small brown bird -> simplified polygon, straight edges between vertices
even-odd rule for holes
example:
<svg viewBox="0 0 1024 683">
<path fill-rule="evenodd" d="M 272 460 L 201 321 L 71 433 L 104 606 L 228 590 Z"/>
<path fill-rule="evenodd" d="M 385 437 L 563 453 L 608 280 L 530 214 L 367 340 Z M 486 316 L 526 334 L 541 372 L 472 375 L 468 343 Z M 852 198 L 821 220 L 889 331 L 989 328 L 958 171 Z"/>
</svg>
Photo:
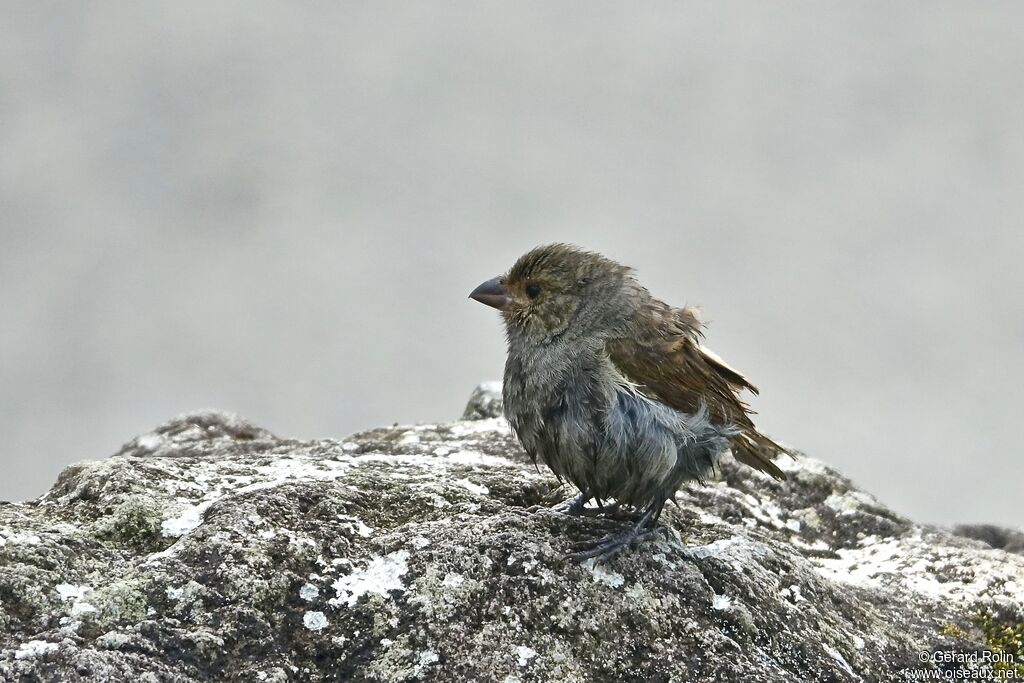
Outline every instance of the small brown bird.
<svg viewBox="0 0 1024 683">
<path fill-rule="evenodd" d="M 684 481 L 703 480 L 727 450 L 739 461 L 779 479 L 786 477 L 772 460 L 786 449 L 755 429 L 748 407 L 738 395 L 744 388 L 757 395 L 758 389 L 744 376 L 702 345 L 702 324 L 693 308 L 674 308 L 651 296 L 633 277 L 632 270 L 600 255 L 564 243 L 539 247 L 522 256 L 506 274 L 481 284 L 469 296 L 502 312 L 509 346 L 503 388 L 504 412 L 528 454 L 581 490 L 566 510 L 578 515 L 590 499 L 631 506 L 639 516 L 625 533 L 600 539 L 575 557 L 607 559 L 624 548 L 651 536 L 664 505 Z"/>
</svg>

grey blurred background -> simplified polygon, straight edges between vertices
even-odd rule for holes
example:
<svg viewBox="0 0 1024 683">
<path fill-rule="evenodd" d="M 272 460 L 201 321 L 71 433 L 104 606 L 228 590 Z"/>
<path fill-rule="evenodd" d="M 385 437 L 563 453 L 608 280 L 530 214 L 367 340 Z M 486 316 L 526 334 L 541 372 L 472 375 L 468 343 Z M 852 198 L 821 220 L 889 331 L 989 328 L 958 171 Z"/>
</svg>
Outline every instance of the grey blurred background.
<svg viewBox="0 0 1024 683">
<path fill-rule="evenodd" d="M 285 436 L 330 438 L 384 423 L 456 418 L 477 381 L 500 378 L 505 346 L 497 315 L 465 296 L 539 242 L 573 241 L 631 264 L 654 293 L 674 303 L 700 304 L 711 323 L 707 344 L 763 388 L 754 406 L 765 431 L 834 465 L 901 512 L 923 521 L 1024 524 L 1020 437 L 1024 374 L 1024 47 L 1024 5 L 1018 2 L 836 3 L 304 3 L 187 1 L 171 3 L 3 3 L 0 39 L 0 498 L 25 499 L 42 493 L 71 461 L 105 457 L 125 441 L 182 411 L 210 407 L 235 411 Z"/>
</svg>

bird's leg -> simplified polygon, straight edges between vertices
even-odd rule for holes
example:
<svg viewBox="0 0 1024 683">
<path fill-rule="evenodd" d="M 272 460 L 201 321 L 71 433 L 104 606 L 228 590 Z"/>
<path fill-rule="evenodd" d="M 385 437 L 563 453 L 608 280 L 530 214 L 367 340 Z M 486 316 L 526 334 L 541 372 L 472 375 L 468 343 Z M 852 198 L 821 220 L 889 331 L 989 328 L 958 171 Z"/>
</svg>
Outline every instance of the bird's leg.
<svg viewBox="0 0 1024 683">
<path fill-rule="evenodd" d="M 576 560 L 585 560 L 593 558 L 597 564 L 606 562 L 625 549 L 649 539 L 657 533 L 656 522 L 664 505 L 663 501 L 657 504 L 649 506 L 640 517 L 627 531 L 617 534 L 610 534 L 595 541 L 585 543 L 581 551 L 570 554 L 570 558 Z"/>
<path fill-rule="evenodd" d="M 556 504 L 549 509 L 572 516 L 578 516 L 582 514 L 584 510 L 586 502 L 590 500 L 590 496 L 582 492 L 572 498 L 568 499 Z"/>
<path fill-rule="evenodd" d="M 579 516 L 583 515 L 592 516 L 599 514 L 597 510 L 588 509 L 584 506 L 593 497 L 585 492 L 581 492 L 575 496 L 550 506 L 538 505 L 531 506 L 528 510 L 530 512 L 553 511 L 571 516 Z"/>
<path fill-rule="evenodd" d="M 610 517 L 618 513 L 621 508 L 621 504 L 617 499 L 612 503 L 604 506 L 601 501 L 598 499 L 599 512 L 606 516 Z"/>
<path fill-rule="evenodd" d="M 619 512 L 621 505 L 619 501 L 615 501 L 610 504 L 605 504 L 602 499 L 589 496 L 585 493 L 581 493 L 576 496 L 561 503 L 555 505 L 551 509 L 557 511 L 573 516 L 583 516 L 592 517 L 603 516 L 610 517 Z M 587 508 L 586 503 L 593 499 L 596 503 L 598 508 Z"/>
<path fill-rule="evenodd" d="M 612 518 L 620 512 L 622 505 L 617 500 L 607 505 L 601 498 L 596 498 L 585 492 L 581 492 L 574 497 L 564 500 L 549 507 L 545 507 L 541 505 L 534 505 L 527 509 L 531 512 L 538 512 L 544 510 L 548 510 L 572 516 L 581 516 L 594 517 L 603 516 Z M 589 508 L 585 505 L 592 500 L 596 501 L 597 508 Z"/>
</svg>

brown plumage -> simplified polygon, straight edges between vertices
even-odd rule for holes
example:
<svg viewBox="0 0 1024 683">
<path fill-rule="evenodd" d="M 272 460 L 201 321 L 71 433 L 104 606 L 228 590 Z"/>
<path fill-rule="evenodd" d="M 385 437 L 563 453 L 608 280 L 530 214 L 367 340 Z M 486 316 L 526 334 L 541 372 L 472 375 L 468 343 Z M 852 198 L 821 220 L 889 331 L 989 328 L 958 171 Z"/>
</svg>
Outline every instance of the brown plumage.
<svg viewBox="0 0 1024 683">
<path fill-rule="evenodd" d="M 756 395 L 760 392 L 746 377 L 728 365 L 715 354 L 701 346 L 702 324 L 692 308 L 677 309 L 652 298 L 649 305 L 636 316 L 630 337 L 610 339 L 606 347 L 613 363 L 626 378 L 637 385 L 642 393 L 679 411 L 687 413 L 696 412 L 702 404 L 707 406 L 712 422 L 733 425 L 740 431 L 731 441 L 734 456 L 738 461 L 784 480 L 786 475 L 771 460 L 785 449 L 757 430 L 751 418 L 752 410 L 739 396 L 740 390 L 747 389 Z"/>
</svg>

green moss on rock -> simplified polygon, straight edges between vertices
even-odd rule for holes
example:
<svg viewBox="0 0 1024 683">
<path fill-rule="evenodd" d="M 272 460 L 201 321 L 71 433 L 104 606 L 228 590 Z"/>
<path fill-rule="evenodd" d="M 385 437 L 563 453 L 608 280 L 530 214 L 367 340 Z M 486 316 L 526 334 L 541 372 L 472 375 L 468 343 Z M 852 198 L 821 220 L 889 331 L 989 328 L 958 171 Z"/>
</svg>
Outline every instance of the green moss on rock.
<svg viewBox="0 0 1024 683">
<path fill-rule="evenodd" d="M 982 631 L 984 645 L 990 652 L 1009 655 L 1012 661 L 998 661 L 993 666 L 993 671 L 1005 678 L 1010 678 L 1011 671 L 1014 678 L 1024 678 L 1024 621 L 1011 621 L 999 617 L 990 610 L 982 609 L 972 618 L 972 622 Z"/>
</svg>

